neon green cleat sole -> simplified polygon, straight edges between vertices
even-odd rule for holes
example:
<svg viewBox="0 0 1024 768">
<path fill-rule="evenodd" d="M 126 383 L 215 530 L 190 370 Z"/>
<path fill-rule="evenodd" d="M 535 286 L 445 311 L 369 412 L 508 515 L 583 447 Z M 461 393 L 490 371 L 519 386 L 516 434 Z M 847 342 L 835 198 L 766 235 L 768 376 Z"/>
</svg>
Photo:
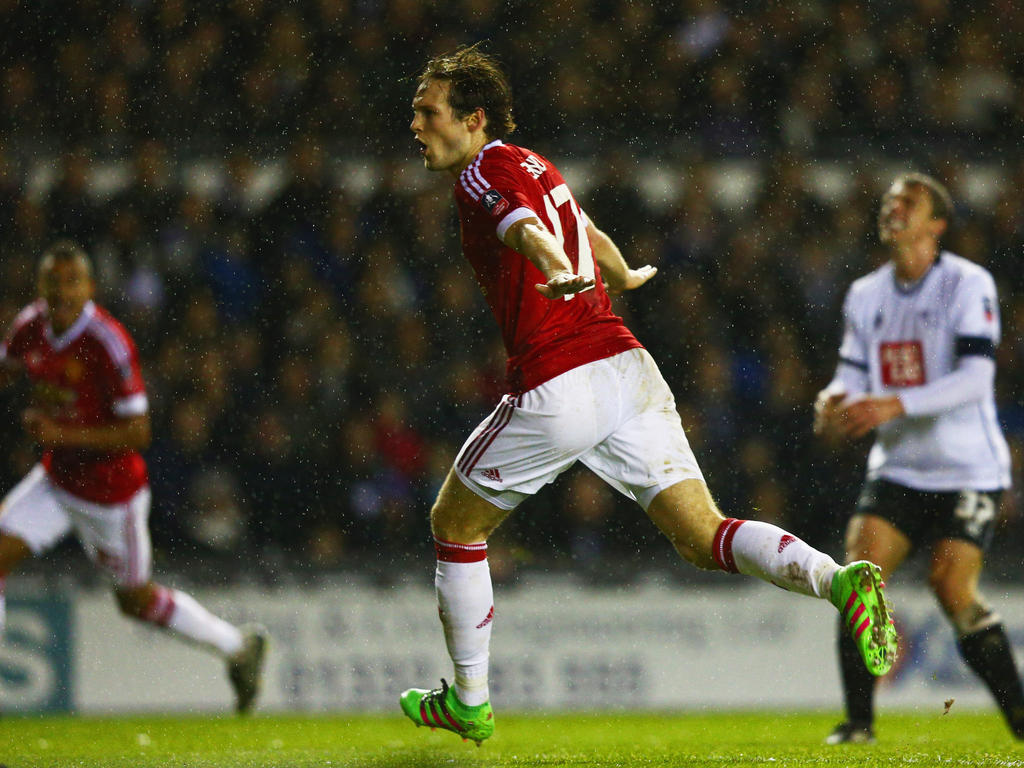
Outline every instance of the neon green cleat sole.
<svg viewBox="0 0 1024 768">
<path fill-rule="evenodd" d="M 866 667 L 871 674 L 878 676 L 886 674 L 892 668 L 897 656 L 898 638 L 891 611 L 885 596 L 880 567 L 867 561 L 856 561 L 842 568 L 834 575 L 831 591 L 831 602 L 839 611 L 859 650 Z"/>
<path fill-rule="evenodd" d="M 473 740 L 479 747 L 483 741 L 492 735 L 495 727 L 493 711 L 489 702 L 479 706 L 471 707 L 462 704 L 443 678 L 442 687 L 430 690 L 413 688 L 403 692 L 400 697 L 400 704 L 404 713 L 417 727 L 424 726 L 434 729 L 439 728 L 451 731 L 462 737 L 464 741 Z"/>
</svg>

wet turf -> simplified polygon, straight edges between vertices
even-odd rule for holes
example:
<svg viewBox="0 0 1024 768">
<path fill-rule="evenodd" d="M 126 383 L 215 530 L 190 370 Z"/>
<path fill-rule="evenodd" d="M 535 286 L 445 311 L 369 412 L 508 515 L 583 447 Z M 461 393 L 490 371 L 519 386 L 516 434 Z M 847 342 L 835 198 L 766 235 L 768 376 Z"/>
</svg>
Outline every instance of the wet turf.
<svg viewBox="0 0 1024 768">
<path fill-rule="evenodd" d="M 944 717 L 940 708 L 935 712 L 897 715 L 886 713 L 877 725 L 878 745 L 827 747 L 821 741 L 839 719 L 837 714 L 784 713 L 520 715 L 501 713 L 497 734 L 479 748 L 448 733 L 417 729 L 400 716 L 258 716 L 246 719 L 202 716 L 109 718 L 61 717 L 10 717 L 0 720 L 0 763 L 10 768 L 135 768 L 196 766 L 206 768 L 343 766 L 347 768 L 426 768 L 436 766 L 484 766 L 502 768 L 530 766 L 584 766 L 591 768 L 646 766 L 854 766 L 1024 766 L 1024 747 L 1012 740 L 996 715 L 953 711 Z"/>
</svg>

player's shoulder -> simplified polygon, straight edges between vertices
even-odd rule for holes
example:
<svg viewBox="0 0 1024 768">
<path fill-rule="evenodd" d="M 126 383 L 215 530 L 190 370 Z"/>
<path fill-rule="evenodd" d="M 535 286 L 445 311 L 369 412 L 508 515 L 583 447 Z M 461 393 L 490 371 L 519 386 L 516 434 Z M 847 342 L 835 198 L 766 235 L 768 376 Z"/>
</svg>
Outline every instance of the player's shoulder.
<svg viewBox="0 0 1024 768">
<path fill-rule="evenodd" d="M 484 146 L 479 156 L 484 162 L 494 163 L 518 161 L 532 154 L 538 154 L 524 147 L 514 144 L 505 142 L 501 140 L 495 140 Z"/>
<path fill-rule="evenodd" d="M 848 296 L 854 300 L 874 292 L 891 283 L 893 272 L 893 266 L 892 262 L 886 262 L 874 270 L 854 280 L 849 289 Z"/>
<path fill-rule="evenodd" d="M 518 190 L 526 193 L 547 166 L 527 149 L 496 140 L 484 146 L 475 158 L 460 174 L 455 186 L 457 200 L 481 204 L 492 217 L 502 215 L 509 205 L 505 195 Z"/>
<path fill-rule="evenodd" d="M 38 299 L 21 309 L 12 322 L 11 328 L 14 333 L 18 332 L 35 325 L 41 325 L 45 320 L 45 303 L 42 299 Z"/>
<path fill-rule="evenodd" d="M 134 341 L 124 325 L 106 309 L 94 303 L 91 308 L 91 316 L 85 327 L 83 336 L 91 339 L 103 347 L 111 359 L 120 364 L 127 360 L 134 354 L 135 346 Z"/>
<path fill-rule="evenodd" d="M 103 327 L 115 329 L 127 333 L 123 325 L 111 312 L 101 305 L 91 301 L 88 310 L 90 313 L 90 327 Z"/>
<path fill-rule="evenodd" d="M 485 174 L 489 172 L 510 174 L 517 177 L 522 174 L 526 177 L 537 178 L 544 170 L 553 167 L 551 162 L 539 153 L 525 147 L 497 140 L 486 145 L 478 155 L 474 162 L 467 171 L 475 167 Z"/>
<path fill-rule="evenodd" d="M 983 266 L 964 257 L 949 251 L 942 251 L 939 257 L 937 267 L 948 276 L 957 282 L 962 282 L 986 285 L 994 284 L 994 279 L 989 271 Z"/>
</svg>

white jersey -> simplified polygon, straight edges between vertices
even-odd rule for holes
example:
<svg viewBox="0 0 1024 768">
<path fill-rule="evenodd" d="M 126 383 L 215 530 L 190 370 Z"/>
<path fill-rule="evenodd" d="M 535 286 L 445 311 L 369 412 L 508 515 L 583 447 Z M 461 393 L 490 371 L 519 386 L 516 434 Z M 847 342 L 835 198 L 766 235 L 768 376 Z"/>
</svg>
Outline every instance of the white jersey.
<svg viewBox="0 0 1024 768">
<path fill-rule="evenodd" d="M 995 284 L 991 274 L 982 267 L 950 252 L 942 252 L 928 272 L 910 287 L 898 282 L 891 262 L 853 283 L 844 303 L 845 327 L 837 379 L 848 382 L 852 377 L 842 375 L 844 367 L 860 371 L 863 390 L 875 395 L 899 394 L 908 414 L 880 426 L 868 459 L 868 479 L 882 478 L 922 491 L 993 490 L 1010 486 L 1010 454 L 997 420 L 994 392 L 994 352 L 1001 336 Z M 947 398 L 950 403 L 935 405 L 936 395 L 955 382 L 958 365 L 977 355 L 991 360 L 988 377 L 974 377 L 968 383 L 975 390 L 967 397 Z"/>
</svg>

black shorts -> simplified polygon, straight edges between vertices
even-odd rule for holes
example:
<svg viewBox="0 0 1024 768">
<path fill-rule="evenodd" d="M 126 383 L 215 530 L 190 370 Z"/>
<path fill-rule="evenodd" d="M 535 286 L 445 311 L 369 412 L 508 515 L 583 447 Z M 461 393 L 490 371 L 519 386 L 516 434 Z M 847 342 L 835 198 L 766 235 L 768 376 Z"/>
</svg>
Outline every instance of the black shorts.
<svg viewBox="0 0 1024 768">
<path fill-rule="evenodd" d="M 973 543 L 987 552 L 992 543 L 1002 490 L 988 491 L 965 490 L 950 492 L 934 492 L 917 490 L 882 479 L 866 481 L 857 502 L 856 513 L 876 515 L 888 521 L 908 537 L 916 549 L 942 539 L 962 539 Z"/>
</svg>

